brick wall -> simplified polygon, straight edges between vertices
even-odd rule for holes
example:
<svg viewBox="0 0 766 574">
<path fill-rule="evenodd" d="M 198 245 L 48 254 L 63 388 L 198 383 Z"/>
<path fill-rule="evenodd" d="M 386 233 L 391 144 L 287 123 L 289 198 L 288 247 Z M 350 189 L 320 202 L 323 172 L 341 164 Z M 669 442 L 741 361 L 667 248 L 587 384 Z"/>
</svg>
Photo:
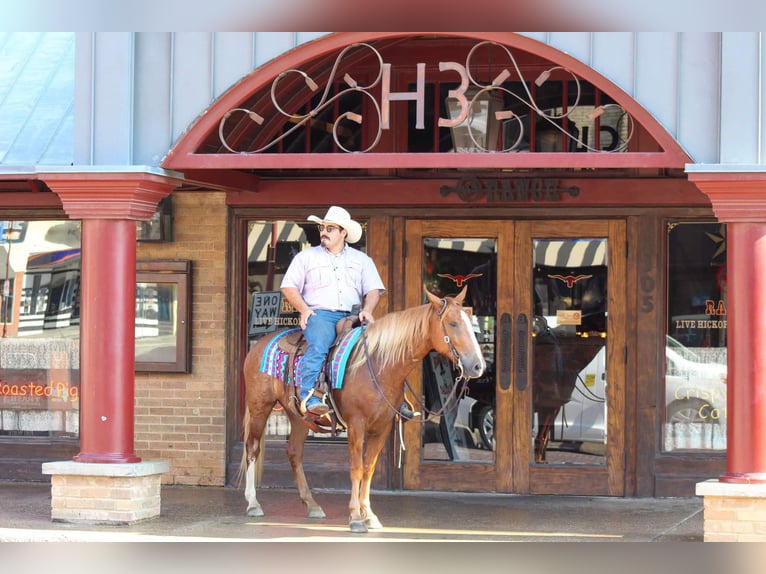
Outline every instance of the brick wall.
<svg viewBox="0 0 766 574">
<path fill-rule="evenodd" d="M 138 243 L 138 260 L 169 259 L 188 259 L 192 261 L 192 370 L 190 374 L 168 373 L 136 373 L 135 444 L 136 454 L 144 460 L 166 460 L 170 462 L 170 472 L 161 477 L 164 484 L 209 485 L 225 485 L 225 441 L 226 431 L 225 408 L 225 325 L 228 303 L 225 296 L 226 273 L 227 212 L 224 193 L 179 192 L 173 194 L 174 241 L 170 243 Z"/>
<path fill-rule="evenodd" d="M 714 480 L 696 484 L 696 494 L 704 496 L 704 542 L 766 542 L 766 484 L 746 484 L 724 483 Z"/>
<path fill-rule="evenodd" d="M 120 477 L 61 475 L 53 475 L 51 479 L 51 519 L 56 521 L 75 522 L 89 522 L 119 524 L 128 524 L 159 515 L 161 510 L 161 499 L 160 482 L 158 475 L 131 477 Z"/>
</svg>

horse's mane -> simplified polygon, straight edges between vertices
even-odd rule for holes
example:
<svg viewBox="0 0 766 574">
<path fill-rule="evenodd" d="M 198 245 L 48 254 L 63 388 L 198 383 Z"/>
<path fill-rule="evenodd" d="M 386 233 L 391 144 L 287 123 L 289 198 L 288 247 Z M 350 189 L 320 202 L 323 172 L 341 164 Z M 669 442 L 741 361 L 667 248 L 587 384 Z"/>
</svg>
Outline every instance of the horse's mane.
<svg viewBox="0 0 766 574">
<path fill-rule="evenodd" d="M 429 319 L 432 312 L 430 303 L 420 306 L 389 313 L 366 327 L 366 337 L 367 351 L 371 357 L 375 357 L 375 364 L 378 370 L 384 370 L 394 364 L 405 362 L 411 358 L 413 341 L 421 341 L 429 338 Z M 349 369 L 354 368 L 366 362 L 367 358 L 364 339 L 360 339 L 349 362 Z"/>
</svg>

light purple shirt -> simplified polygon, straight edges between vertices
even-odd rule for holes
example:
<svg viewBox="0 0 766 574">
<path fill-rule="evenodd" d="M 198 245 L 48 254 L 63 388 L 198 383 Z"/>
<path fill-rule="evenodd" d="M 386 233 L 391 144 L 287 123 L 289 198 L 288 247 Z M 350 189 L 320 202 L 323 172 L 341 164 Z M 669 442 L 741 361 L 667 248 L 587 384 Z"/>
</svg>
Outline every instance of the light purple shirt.
<svg viewBox="0 0 766 574">
<path fill-rule="evenodd" d="M 384 292 L 385 288 L 374 263 L 370 257 L 361 251 L 346 245 L 342 252 L 336 255 L 320 245 L 304 249 L 295 256 L 290 264 L 280 286 L 297 288 L 310 309 L 320 309 L 350 311 L 354 305 L 362 304 L 364 296 L 369 292 L 376 289 Z"/>
</svg>

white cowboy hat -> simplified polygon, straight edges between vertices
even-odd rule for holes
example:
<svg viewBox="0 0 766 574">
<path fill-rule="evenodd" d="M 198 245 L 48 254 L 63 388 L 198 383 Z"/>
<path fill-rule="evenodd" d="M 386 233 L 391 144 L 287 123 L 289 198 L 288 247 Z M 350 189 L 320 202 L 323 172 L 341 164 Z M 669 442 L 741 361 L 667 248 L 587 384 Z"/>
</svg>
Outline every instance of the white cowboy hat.
<svg viewBox="0 0 766 574">
<path fill-rule="evenodd" d="M 338 225 L 347 231 L 347 235 L 346 239 L 348 243 L 356 243 L 361 239 L 362 233 L 362 228 L 359 223 L 352 219 L 348 211 L 341 207 L 331 205 L 323 219 L 311 214 L 307 219 L 313 222 L 326 224 L 331 223 Z"/>
</svg>

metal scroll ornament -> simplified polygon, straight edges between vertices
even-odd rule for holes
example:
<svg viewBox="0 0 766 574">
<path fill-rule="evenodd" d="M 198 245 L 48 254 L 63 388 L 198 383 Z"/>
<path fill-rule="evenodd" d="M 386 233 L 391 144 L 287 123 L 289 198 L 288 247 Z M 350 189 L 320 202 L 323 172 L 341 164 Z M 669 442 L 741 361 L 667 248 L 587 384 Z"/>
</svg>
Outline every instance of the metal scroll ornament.
<svg viewBox="0 0 766 574">
<path fill-rule="evenodd" d="M 482 152 L 512 152 L 518 149 L 524 138 L 525 133 L 522 119 L 510 109 L 495 110 L 494 119 L 500 122 L 517 122 L 518 137 L 502 150 L 488 149 L 474 133 L 475 103 L 495 92 L 505 94 L 511 99 L 521 103 L 529 109 L 529 117 L 544 121 L 577 145 L 580 151 L 609 153 L 625 151 L 633 135 L 634 125 L 631 116 L 616 104 L 606 104 L 595 107 L 588 115 L 592 120 L 610 110 L 615 110 L 618 116 L 617 125 L 625 129 L 615 130 L 615 134 L 625 133 L 607 149 L 596 149 L 562 127 L 561 120 L 570 116 L 578 109 L 581 95 L 580 80 L 573 72 L 560 66 L 554 66 L 542 72 L 534 82 L 539 88 L 555 70 L 561 70 L 571 76 L 575 84 L 576 92 L 574 103 L 558 113 L 544 110 L 536 103 L 513 55 L 506 46 L 490 41 L 477 43 L 469 52 L 464 65 L 453 62 L 439 62 L 439 71 L 457 71 L 461 80 L 459 88 L 449 91 L 448 98 L 454 98 L 460 105 L 460 113 L 453 119 L 439 118 L 438 127 L 466 127 L 469 136 L 476 149 Z M 320 100 L 308 113 L 299 114 L 287 112 L 277 99 L 277 86 L 288 76 L 299 75 L 308 89 L 316 93 L 320 88 L 310 75 L 300 69 L 289 69 L 282 72 L 272 81 L 270 94 L 272 103 L 277 112 L 293 125 L 265 145 L 253 150 L 237 150 L 227 142 L 224 128 L 232 116 L 243 114 L 259 126 L 264 124 L 265 118 L 254 110 L 243 108 L 233 108 L 225 113 L 219 123 L 219 139 L 228 152 L 240 154 L 256 154 L 269 149 L 317 118 L 323 111 L 348 94 L 357 92 L 367 99 L 377 122 L 377 130 L 369 130 L 375 136 L 366 148 L 358 150 L 349 149 L 341 143 L 341 124 L 350 122 L 361 125 L 365 118 L 355 111 L 341 111 L 331 125 L 332 138 L 339 149 L 348 153 L 362 153 L 372 151 L 381 139 L 382 130 L 388 128 L 382 109 L 372 90 L 380 85 L 387 67 L 380 52 L 368 43 L 355 43 L 342 50 L 336 58 Z M 505 83 L 513 75 L 507 66 L 487 85 L 477 81 L 471 74 L 471 64 L 477 50 L 485 46 L 492 46 L 504 52 L 521 88 L 521 94 L 506 88 Z M 342 61 L 354 50 L 369 50 L 378 62 L 377 75 L 369 85 L 361 85 L 347 72 L 342 79 L 348 87 L 331 94 Z"/>
</svg>

